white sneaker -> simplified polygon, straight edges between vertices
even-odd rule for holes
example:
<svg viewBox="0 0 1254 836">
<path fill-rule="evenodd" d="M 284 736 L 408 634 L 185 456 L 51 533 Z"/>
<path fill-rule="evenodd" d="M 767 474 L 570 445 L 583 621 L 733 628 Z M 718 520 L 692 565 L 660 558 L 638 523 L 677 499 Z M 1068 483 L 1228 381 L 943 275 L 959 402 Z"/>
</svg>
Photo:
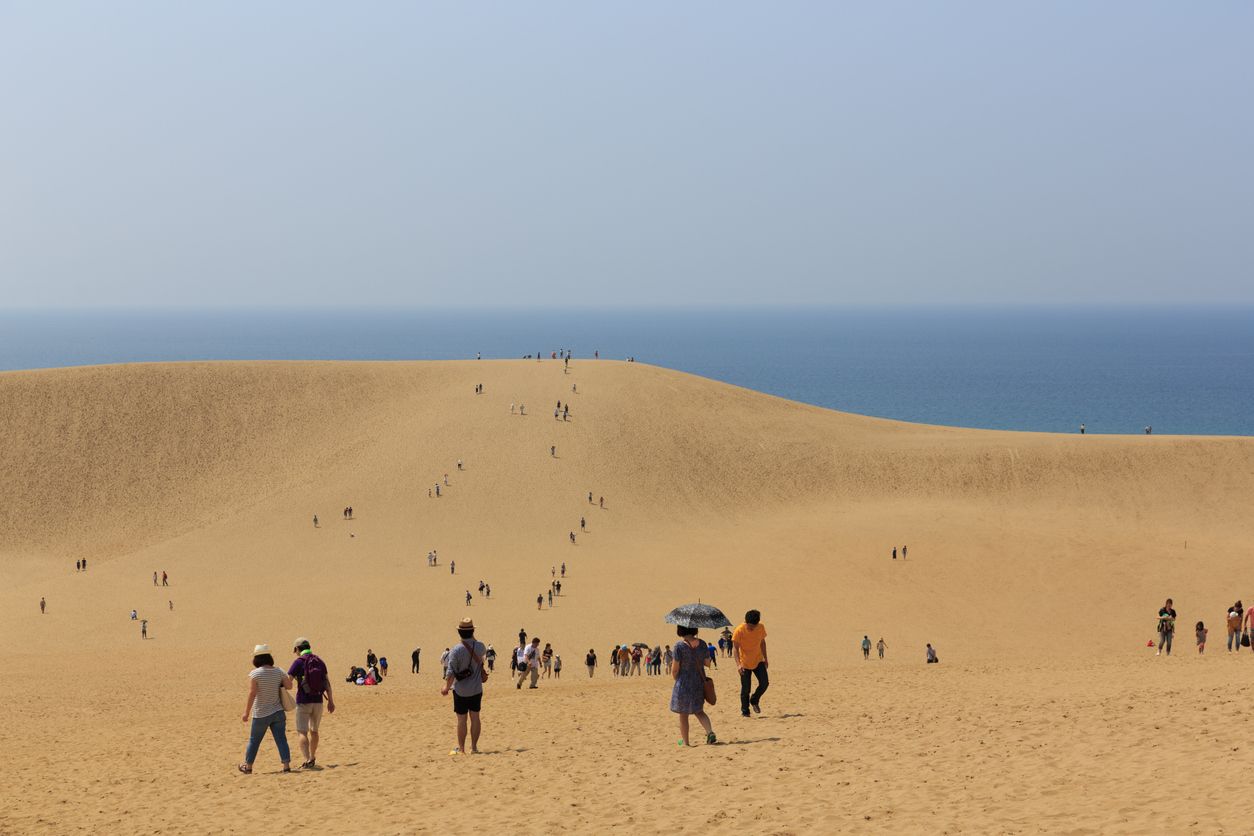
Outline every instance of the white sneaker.
<svg viewBox="0 0 1254 836">
<path fill-rule="evenodd" d="M 1157 650 L 1159 651 L 1156 651 L 1156 656 L 1161 656 L 1161 650 Z"/>
</svg>

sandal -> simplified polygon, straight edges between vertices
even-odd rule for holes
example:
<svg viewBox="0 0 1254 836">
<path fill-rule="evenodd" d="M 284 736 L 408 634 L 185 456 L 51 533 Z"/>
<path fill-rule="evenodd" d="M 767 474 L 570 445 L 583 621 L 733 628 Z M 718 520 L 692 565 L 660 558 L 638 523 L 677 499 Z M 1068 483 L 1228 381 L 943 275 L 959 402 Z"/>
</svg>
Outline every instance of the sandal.
<svg viewBox="0 0 1254 836">
<path fill-rule="evenodd" d="M 249 764 L 242 763 L 237 766 L 240 773 L 247 774 L 252 774 L 252 768 Z"/>
</svg>

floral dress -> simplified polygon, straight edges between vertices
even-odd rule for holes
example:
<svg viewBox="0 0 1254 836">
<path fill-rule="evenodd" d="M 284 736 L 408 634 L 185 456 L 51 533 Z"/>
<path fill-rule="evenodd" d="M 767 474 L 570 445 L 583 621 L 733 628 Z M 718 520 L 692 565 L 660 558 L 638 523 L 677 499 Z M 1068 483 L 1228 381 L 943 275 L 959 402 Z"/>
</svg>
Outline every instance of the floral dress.
<svg viewBox="0 0 1254 836">
<path fill-rule="evenodd" d="M 684 640 L 680 640 L 673 647 L 674 658 L 680 665 L 680 675 L 674 682 L 670 706 L 671 712 L 691 714 L 703 711 L 704 701 L 704 662 L 708 655 L 707 645 L 703 642 L 694 649 Z"/>
</svg>

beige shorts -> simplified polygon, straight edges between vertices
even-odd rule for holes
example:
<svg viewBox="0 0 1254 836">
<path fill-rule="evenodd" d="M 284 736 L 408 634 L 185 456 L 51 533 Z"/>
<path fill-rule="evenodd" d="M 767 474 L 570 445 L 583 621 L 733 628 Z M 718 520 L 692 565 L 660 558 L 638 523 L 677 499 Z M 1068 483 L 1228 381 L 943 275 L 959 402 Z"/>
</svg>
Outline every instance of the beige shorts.
<svg viewBox="0 0 1254 836">
<path fill-rule="evenodd" d="M 297 704 L 295 715 L 296 729 L 298 733 L 318 732 L 325 704 L 320 703 Z"/>
</svg>

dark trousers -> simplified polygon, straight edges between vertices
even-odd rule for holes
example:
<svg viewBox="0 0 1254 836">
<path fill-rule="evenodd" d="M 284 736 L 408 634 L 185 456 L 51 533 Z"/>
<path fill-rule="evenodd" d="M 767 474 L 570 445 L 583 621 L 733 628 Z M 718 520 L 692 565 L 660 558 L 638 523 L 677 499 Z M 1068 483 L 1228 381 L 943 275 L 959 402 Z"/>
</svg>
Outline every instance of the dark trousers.
<svg viewBox="0 0 1254 836">
<path fill-rule="evenodd" d="M 748 712 L 751 704 L 756 705 L 769 686 L 769 682 L 767 664 L 759 663 L 757 667 L 752 669 L 744 669 L 740 675 L 741 685 L 741 712 Z M 752 676 L 757 676 L 758 685 L 751 695 L 750 690 Z"/>
</svg>

